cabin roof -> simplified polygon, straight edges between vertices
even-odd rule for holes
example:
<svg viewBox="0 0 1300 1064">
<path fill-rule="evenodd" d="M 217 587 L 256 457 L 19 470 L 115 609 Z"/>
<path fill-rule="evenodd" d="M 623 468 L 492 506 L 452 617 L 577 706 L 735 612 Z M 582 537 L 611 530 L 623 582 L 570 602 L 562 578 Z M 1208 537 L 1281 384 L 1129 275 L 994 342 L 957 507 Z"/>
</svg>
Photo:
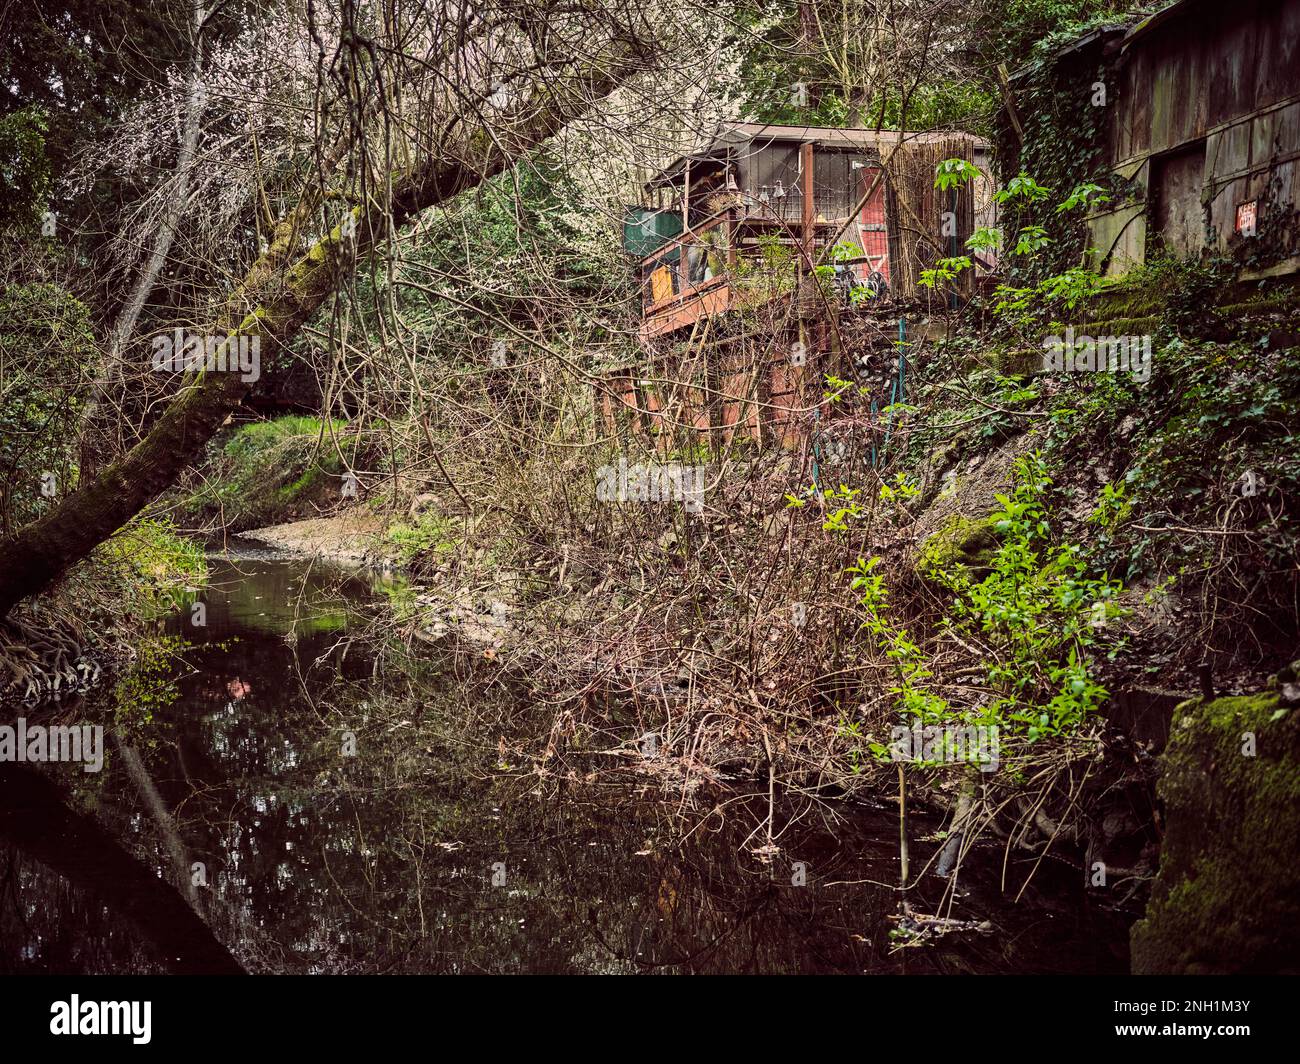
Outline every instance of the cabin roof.
<svg viewBox="0 0 1300 1064">
<path fill-rule="evenodd" d="M 1167 6 L 1133 24 L 1126 34 L 1122 43 L 1123 49 L 1127 51 L 1136 41 L 1144 37 L 1152 31 L 1172 19 L 1179 18 L 1189 13 L 1194 7 L 1198 6 L 1201 0 L 1175 0 Z"/>
<path fill-rule="evenodd" d="M 1013 83 L 1019 82 L 1046 64 L 1076 53 L 1082 52 L 1094 45 L 1105 47 L 1114 39 L 1122 36 L 1128 31 L 1125 23 L 1117 21 L 1096 27 L 1070 40 L 1049 52 L 1031 60 L 1011 73 L 1007 79 Z"/>
<path fill-rule="evenodd" d="M 891 146 L 902 140 L 913 143 L 931 143 L 966 135 L 982 147 L 988 142 L 962 131 L 934 131 L 926 132 L 787 125 L 731 121 L 719 124 L 701 148 L 676 158 L 652 178 L 645 186 L 646 192 L 675 183 L 683 174 L 687 165 L 705 162 L 726 163 L 738 150 L 755 151 L 774 143 L 813 143 L 827 147 L 872 152 L 883 146 Z"/>
</svg>

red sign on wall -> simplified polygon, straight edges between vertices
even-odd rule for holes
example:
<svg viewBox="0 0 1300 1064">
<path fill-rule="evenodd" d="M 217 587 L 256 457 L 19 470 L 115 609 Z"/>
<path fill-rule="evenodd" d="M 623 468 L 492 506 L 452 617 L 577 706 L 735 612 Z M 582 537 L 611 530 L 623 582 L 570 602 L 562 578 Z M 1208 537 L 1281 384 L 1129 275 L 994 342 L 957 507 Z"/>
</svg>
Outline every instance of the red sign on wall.
<svg viewBox="0 0 1300 1064">
<path fill-rule="evenodd" d="M 1246 237 L 1253 237 L 1255 234 L 1257 214 L 1257 201 L 1252 200 L 1238 205 L 1236 209 L 1236 217 L 1235 232 Z"/>
</svg>

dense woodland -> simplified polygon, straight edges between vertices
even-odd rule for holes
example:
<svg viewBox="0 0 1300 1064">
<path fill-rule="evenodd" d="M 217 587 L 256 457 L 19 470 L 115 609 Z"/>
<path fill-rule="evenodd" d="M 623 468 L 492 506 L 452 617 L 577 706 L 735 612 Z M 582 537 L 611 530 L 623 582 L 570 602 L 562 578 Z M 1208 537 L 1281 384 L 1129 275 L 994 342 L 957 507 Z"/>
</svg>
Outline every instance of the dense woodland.
<svg viewBox="0 0 1300 1064">
<path fill-rule="evenodd" d="M 1300 18 L 1287 0 L 1221 13 L 1271 41 L 1281 73 L 1257 60 L 1259 96 L 1216 119 L 1214 85 L 1161 81 L 1160 55 L 1188 56 L 1232 36 L 1198 25 L 1199 7 L 1109 0 L 571 0 L 228 0 L 0 3 L 0 717 L 0 972 L 849 971 L 1207 973 L 1296 971 L 1300 781 L 1300 323 L 1295 283 L 1300 234 L 1286 121 L 1234 172 L 1203 146 L 1234 123 L 1290 113 Z M 790 183 L 706 168 L 727 122 L 750 138 L 850 134 L 843 227 Z M 760 219 L 766 236 L 681 248 L 673 276 L 629 251 L 629 219 L 670 220 L 663 247 L 715 210 Z M 99 767 L 19 754 L 36 726 L 102 729 Z M 688 307 L 688 288 L 711 283 L 732 302 L 650 335 L 650 309 Z M 1123 143 L 1123 129 L 1202 124 L 1191 148 Z M 1087 336 L 1087 360 L 1068 361 L 1059 338 Z M 878 228 L 891 268 L 874 267 L 867 238 Z M 1132 341 L 1109 365 L 1092 337 Z"/>
</svg>

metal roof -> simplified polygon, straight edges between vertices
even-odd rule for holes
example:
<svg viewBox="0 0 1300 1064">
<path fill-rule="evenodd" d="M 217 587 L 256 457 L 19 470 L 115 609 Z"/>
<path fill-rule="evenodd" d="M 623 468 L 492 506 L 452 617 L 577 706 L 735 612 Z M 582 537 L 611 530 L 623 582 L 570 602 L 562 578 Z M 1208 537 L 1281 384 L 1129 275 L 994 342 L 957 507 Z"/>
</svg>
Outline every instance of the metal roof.
<svg viewBox="0 0 1300 1064">
<path fill-rule="evenodd" d="M 1018 81 L 1049 62 L 1083 50 L 1100 41 L 1104 46 L 1110 39 L 1124 35 L 1127 29 L 1125 23 L 1113 23 L 1096 27 L 1048 53 L 1026 63 L 1010 74 L 1008 80 L 1012 82 Z"/>
<path fill-rule="evenodd" d="M 920 143 L 934 143 L 955 137 L 967 137 L 981 147 L 987 147 L 988 141 L 963 131 L 907 131 L 786 125 L 733 121 L 720 124 L 702 148 L 675 159 L 645 185 L 647 191 L 671 184 L 682 175 L 688 163 L 713 162 L 723 163 L 731 159 L 736 149 L 754 150 L 755 144 L 760 149 L 774 143 L 809 143 L 838 148 L 877 151 L 883 146 L 892 146 L 901 141 Z"/>
<path fill-rule="evenodd" d="M 1125 51 L 1135 42 L 1157 28 L 1172 19 L 1182 16 L 1202 0 L 1175 0 L 1171 4 L 1133 25 L 1125 36 L 1122 46 Z"/>
</svg>

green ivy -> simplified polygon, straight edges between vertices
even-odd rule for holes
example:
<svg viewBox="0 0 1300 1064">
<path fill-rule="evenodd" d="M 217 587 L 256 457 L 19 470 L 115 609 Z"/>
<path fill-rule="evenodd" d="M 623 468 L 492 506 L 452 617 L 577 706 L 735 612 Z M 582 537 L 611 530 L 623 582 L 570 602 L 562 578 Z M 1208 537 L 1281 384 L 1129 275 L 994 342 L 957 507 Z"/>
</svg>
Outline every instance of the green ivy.
<svg viewBox="0 0 1300 1064">
<path fill-rule="evenodd" d="M 49 128 L 46 116 L 40 108 L 29 107 L 0 118 L 0 228 L 28 229 L 35 226 L 46 206 L 50 180 L 50 166 L 45 149 L 45 139 Z"/>
</svg>

